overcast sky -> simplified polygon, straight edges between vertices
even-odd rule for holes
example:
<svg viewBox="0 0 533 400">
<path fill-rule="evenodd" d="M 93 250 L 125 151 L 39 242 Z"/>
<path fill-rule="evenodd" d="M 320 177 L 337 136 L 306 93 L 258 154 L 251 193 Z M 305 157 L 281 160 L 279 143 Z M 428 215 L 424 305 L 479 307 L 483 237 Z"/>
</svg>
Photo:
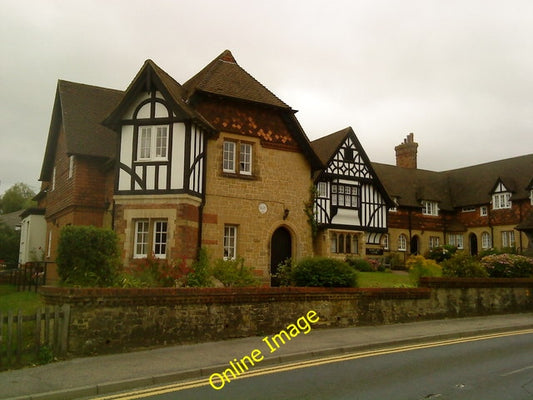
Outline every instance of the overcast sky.
<svg viewBox="0 0 533 400">
<path fill-rule="evenodd" d="M 146 0 L 58 1 L 0 0 L 1 68 L 0 194 L 20 180 L 36 189 L 49 127 L 57 80 L 60 79 L 124 90 L 149 57 L 182 84 L 223 51 L 228 48 L 242 67 L 298 112 L 297 116 L 311 141 L 351 125 L 372 161 L 395 164 L 394 148 L 412 131 L 419 146 L 418 168 L 441 171 L 526 154 L 533 153 L 533 0 L 437 0 L 342 1 L 240 0 Z"/>
</svg>

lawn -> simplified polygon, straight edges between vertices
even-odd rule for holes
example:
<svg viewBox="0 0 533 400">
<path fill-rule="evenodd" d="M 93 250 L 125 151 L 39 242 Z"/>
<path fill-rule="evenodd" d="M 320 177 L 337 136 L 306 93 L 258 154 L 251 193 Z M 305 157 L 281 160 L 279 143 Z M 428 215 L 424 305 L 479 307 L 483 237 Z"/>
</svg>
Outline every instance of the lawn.
<svg viewBox="0 0 533 400">
<path fill-rule="evenodd" d="M 5 316 L 8 311 L 16 312 L 20 309 L 25 316 L 36 312 L 39 308 L 44 306 L 43 302 L 38 294 L 34 292 L 18 292 L 14 286 L 8 285 L 0 285 L 0 312 L 4 313 Z"/>
<path fill-rule="evenodd" d="M 358 287 L 362 288 L 381 287 L 387 288 L 392 287 L 415 287 L 409 275 L 404 273 L 376 272 L 357 272 L 358 280 Z"/>
</svg>

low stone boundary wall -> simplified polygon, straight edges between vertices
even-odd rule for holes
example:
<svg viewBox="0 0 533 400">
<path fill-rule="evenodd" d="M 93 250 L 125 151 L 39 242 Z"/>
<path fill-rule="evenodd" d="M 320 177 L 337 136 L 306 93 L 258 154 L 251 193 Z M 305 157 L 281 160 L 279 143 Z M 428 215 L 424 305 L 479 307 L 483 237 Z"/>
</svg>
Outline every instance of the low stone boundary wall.
<svg viewBox="0 0 533 400">
<path fill-rule="evenodd" d="M 70 322 L 68 351 L 74 355 L 98 354 L 159 345 L 191 343 L 277 333 L 310 310 L 316 311 L 320 319 L 313 328 L 341 327 L 395 323 L 431 319 L 533 311 L 533 279 L 477 279 L 461 280 L 433 278 L 421 280 L 420 288 L 394 288 L 374 289 L 352 288 L 209 288 L 205 289 L 183 288 L 124 289 L 104 288 L 85 289 L 46 287 L 40 289 L 47 305 L 70 305 Z"/>
</svg>

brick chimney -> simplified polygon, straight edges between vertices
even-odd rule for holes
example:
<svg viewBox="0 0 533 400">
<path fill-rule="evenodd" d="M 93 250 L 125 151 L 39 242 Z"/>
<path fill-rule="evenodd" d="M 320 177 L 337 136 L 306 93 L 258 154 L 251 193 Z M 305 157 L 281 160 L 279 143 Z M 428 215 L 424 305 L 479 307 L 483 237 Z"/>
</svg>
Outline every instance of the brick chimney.
<svg viewBox="0 0 533 400">
<path fill-rule="evenodd" d="M 417 169 L 417 153 L 418 143 L 414 142 L 414 134 L 410 132 L 404 140 L 403 143 L 395 147 L 396 157 L 396 165 L 399 167 Z"/>
</svg>

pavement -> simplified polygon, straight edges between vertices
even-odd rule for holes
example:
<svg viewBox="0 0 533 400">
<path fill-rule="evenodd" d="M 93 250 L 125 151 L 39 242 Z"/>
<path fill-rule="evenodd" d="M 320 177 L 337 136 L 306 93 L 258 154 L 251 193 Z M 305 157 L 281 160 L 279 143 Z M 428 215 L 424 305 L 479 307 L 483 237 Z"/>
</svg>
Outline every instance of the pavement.
<svg viewBox="0 0 533 400">
<path fill-rule="evenodd" d="M 0 399 L 21 400 L 67 400 L 113 393 L 126 390 L 204 377 L 228 368 L 229 361 L 248 355 L 255 349 L 262 349 L 265 358 L 258 364 L 258 368 L 277 364 L 378 348 L 419 343 L 435 340 L 448 339 L 533 328 L 533 313 L 515 314 L 415 322 L 400 324 L 333 329 L 313 329 L 305 336 L 303 332 L 272 353 L 268 353 L 263 337 L 252 337 L 197 344 L 173 346 L 119 354 L 80 358 L 52 363 L 47 365 L 0 373 Z"/>
</svg>

